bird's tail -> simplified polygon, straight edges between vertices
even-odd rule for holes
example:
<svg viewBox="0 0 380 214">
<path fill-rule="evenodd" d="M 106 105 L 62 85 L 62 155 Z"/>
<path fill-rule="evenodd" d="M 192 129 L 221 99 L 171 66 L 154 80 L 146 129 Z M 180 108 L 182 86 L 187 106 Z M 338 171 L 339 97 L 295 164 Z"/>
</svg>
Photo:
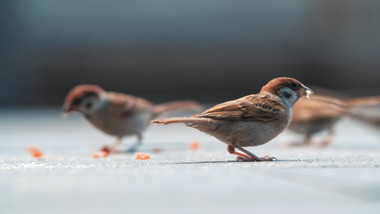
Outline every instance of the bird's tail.
<svg viewBox="0 0 380 214">
<path fill-rule="evenodd" d="M 379 116 L 380 96 L 376 96 L 372 97 L 364 97 L 351 100 L 347 102 L 351 109 L 350 113 L 349 111 L 350 116 L 351 116 L 359 120 L 368 124 L 373 125 L 379 126 L 380 124 Z"/>
<path fill-rule="evenodd" d="M 373 96 L 369 97 L 363 97 L 352 99 L 348 101 L 347 102 L 348 106 L 352 108 L 354 107 L 369 106 L 373 106 L 380 105 L 380 96 Z"/>
<path fill-rule="evenodd" d="M 186 117 L 176 117 L 172 118 L 165 118 L 152 120 L 151 123 L 155 123 L 165 125 L 173 123 L 194 123 L 198 122 L 203 119 L 198 118 Z"/>
<path fill-rule="evenodd" d="M 200 118 L 195 116 L 187 117 L 183 117 L 165 118 L 152 120 L 151 123 L 155 123 L 165 125 L 173 123 L 183 123 L 187 125 L 195 128 L 200 125 L 208 127 L 214 126 L 214 122 L 209 118 Z"/>
<path fill-rule="evenodd" d="M 188 110 L 199 111 L 203 109 L 203 107 L 198 103 L 194 101 L 190 100 L 184 100 L 182 101 L 175 101 L 161 104 L 153 106 L 153 111 L 156 116 L 166 112 L 178 110 Z"/>
</svg>

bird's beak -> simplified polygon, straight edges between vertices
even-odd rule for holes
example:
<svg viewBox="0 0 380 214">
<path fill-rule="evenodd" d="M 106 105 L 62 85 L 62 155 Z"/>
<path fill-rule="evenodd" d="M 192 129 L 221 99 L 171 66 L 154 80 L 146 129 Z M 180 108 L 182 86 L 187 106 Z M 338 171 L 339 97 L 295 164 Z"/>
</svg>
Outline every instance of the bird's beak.
<svg viewBox="0 0 380 214">
<path fill-rule="evenodd" d="M 308 100 L 310 97 L 310 95 L 314 94 L 313 93 L 313 91 L 309 88 L 305 86 L 304 86 L 300 89 L 300 93 L 298 94 L 303 95 L 305 95 Z"/>
<path fill-rule="evenodd" d="M 62 114 L 61 114 L 63 118 L 66 118 L 73 109 L 71 105 L 69 105 L 65 104 L 62 109 Z"/>
</svg>

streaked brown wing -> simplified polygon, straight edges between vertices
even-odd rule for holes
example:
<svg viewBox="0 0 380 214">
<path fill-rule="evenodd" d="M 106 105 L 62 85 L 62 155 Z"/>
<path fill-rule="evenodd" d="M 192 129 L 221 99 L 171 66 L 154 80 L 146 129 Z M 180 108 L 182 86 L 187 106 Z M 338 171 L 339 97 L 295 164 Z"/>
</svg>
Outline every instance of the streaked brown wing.
<svg viewBox="0 0 380 214">
<path fill-rule="evenodd" d="M 235 100 L 219 104 L 207 110 L 198 116 L 203 117 L 216 119 L 223 120 L 232 120 L 255 121 L 272 121 L 278 119 L 279 113 L 283 107 L 280 102 L 268 95 L 263 95 L 258 94 L 254 95 L 249 95 L 245 97 Z"/>
<path fill-rule="evenodd" d="M 107 92 L 107 97 L 111 103 L 110 107 L 113 113 L 114 111 L 117 116 L 119 115 L 122 117 L 128 117 L 133 114 L 144 109 L 152 107 L 152 103 L 144 99 L 125 94 L 118 93 L 112 92 Z"/>
</svg>

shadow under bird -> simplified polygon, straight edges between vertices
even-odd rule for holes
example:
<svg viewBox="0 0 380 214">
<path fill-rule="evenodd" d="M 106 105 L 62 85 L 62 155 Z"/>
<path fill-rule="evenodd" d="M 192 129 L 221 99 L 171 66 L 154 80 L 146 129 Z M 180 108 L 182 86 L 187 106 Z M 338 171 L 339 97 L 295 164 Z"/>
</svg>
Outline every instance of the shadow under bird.
<svg viewBox="0 0 380 214">
<path fill-rule="evenodd" d="M 351 110 L 357 107 L 378 105 L 380 102 L 380 97 L 364 97 L 343 101 L 329 96 L 319 95 L 314 95 L 308 100 L 302 98 L 293 106 L 293 114 L 291 123 L 288 130 L 301 134 L 305 136 L 305 140 L 303 143 L 294 145 L 312 145 L 313 143 L 312 136 L 317 133 L 328 130 L 327 138 L 321 143 L 321 146 L 328 146 L 332 141 L 335 134 L 334 125 L 347 115 L 351 114 Z"/>
<path fill-rule="evenodd" d="M 232 154 L 238 155 L 237 160 L 242 161 L 272 161 L 276 158 L 265 156 L 260 158 L 244 148 L 245 147 L 262 145 L 274 138 L 288 127 L 292 117 L 292 107 L 300 97 L 306 95 L 307 97 L 313 92 L 297 80 L 289 77 L 280 77 L 272 80 L 262 87 L 260 93 L 250 95 L 234 100 L 219 104 L 207 110 L 200 114 L 187 117 L 168 118 L 153 120 L 152 123 L 166 124 L 175 123 L 183 123 L 186 125 L 199 130 L 212 136 L 227 144 L 227 151 Z M 236 152 L 234 149 L 239 150 L 244 153 Z"/>
<path fill-rule="evenodd" d="M 170 102 L 156 105 L 142 98 L 136 97 L 131 95 L 113 92 L 109 92 L 96 85 L 78 85 L 71 90 L 67 95 L 64 102 L 63 111 L 64 114 L 74 111 L 81 112 L 89 122 L 98 129 L 107 134 L 118 137 L 113 144 L 103 147 L 102 150 L 109 152 L 115 152 L 120 144 L 123 137 L 132 135 L 136 135 L 138 140 L 127 152 L 135 152 L 141 143 L 143 131 L 147 128 L 151 121 L 161 114 L 171 111 L 178 110 L 200 110 L 202 109 L 201 105 L 196 102 L 190 100 Z"/>
</svg>

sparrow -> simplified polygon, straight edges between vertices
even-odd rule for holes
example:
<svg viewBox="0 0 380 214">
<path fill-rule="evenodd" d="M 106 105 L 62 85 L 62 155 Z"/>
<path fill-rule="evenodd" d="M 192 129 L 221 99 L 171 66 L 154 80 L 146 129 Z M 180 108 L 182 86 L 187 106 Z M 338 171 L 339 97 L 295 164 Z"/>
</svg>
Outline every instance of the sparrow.
<svg viewBox="0 0 380 214">
<path fill-rule="evenodd" d="M 227 144 L 227 151 L 231 154 L 237 155 L 237 161 L 272 161 L 277 159 L 269 156 L 259 157 L 244 148 L 245 147 L 262 145 L 274 138 L 288 127 L 292 117 L 292 107 L 300 97 L 306 95 L 308 98 L 312 91 L 297 80 L 289 77 L 280 77 L 272 80 L 262 87 L 260 93 L 245 96 L 241 98 L 219 104 L 206 110 L 200 114 L 188 117 L 166 118 L 153 120 L 152 123 L 164 124 L 177 123 L 182 123 L 210 135 Z M 241 151 L 242 152 L 236 152 L 235 148 Z"/>
<path fill-rule="evenodd" d="M 142 134 L 153 119 L 163 113 L 175 110 L 198 110 L 202 109 L 201 105 L 196 102 L 190 100 L 170 102 L 156 105 L 142 98 L 126 94 L 106 91 L 99 86 L 95 85 L 89 85 L 83 84 L 75 87 L 68 93 L 64 101 L 63 110 L 63 114 L 66 115 L 74 111 L 82 113 L 87 120 L 95 127 L 106 134 L 117 137 L 114 143 L 108 146 L 102 148 L 103 151 L 112 152 L 116 151 L 123 137 L 133 135 L 137 135 L 137 142 L 126 151 L 131 152 L 135 152 L 140 145 L 142 140 Z"/>
<path fill-rule="evenodd" d="M 379 128 L 380 128 L 380 106 L 378 105 L 374 105 L 376 106 L 365 106 L 357 108 L 350 116 L 361 121 L 376 127 Z"/>
<path fill-rule="evenodd" d="M 292 120 L 288 129 L 294 132 L 305 135 L 304 145 L 313 145 L 312 136 L 315 134 L 327 130 L 328 132 L 327 138 L 322 142 L 321 146 L 327 146 L 331 143 L 335 133 L 334 127 L 336 123 L 346 116 L 351 114 L 351 110 L 355 107 L 376 105 L 380 103 L 380 97 L 364 97 L 343 101 L 333 97 L 321 95 L 314 95 L 308 100 L 301 98 L 294 106 Z"/>
</svg>

